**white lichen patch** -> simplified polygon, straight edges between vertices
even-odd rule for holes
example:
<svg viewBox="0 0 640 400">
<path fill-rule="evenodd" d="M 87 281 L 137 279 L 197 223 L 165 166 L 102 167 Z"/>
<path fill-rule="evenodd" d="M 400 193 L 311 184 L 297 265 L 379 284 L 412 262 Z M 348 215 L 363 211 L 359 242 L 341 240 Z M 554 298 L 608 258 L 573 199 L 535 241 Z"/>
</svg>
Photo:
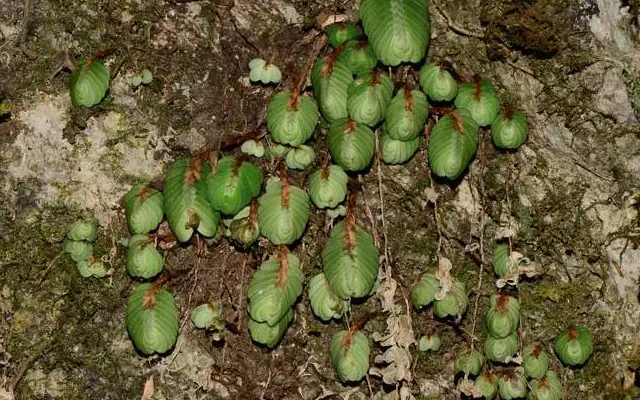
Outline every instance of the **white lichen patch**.
<svg viewBox="0 0 640 400">
<path fill-rule="evenodd" d="M 69 379 L 64 370 L 58 368 L 46 374 L 42 369 L 37 368 L 29 370 L 23 379 L 27 384 L 34 395 L 38 398 L 47 398 L 60 399 L 64 398 L 65 392 L 69 387 Z"/>
<path fill-rule="evenodd" d="M 150 178 L 162 172 L 163 162 L 155 160 L 155 153 L 164 149 L 164 142 L 155 128 L 149 127 L 143 136 L 128 137 L 127 133 L 131 129 L 122 113 L 111 111 L 89 119 L 83 137 L 78 138 L 73 146 L 62 134 L 69 118 L 68 113 L 71 106 L 68 95 L 51 95 L 39 94 L 32 97 L 42 99 L 31 107 L 18 113 L 17 119 L 24 127 L 17 137 L 13 145 L 16 153 L 8 167 L 8 180 L 14 182 L 22 182 L 32 178 L 43 184 L 35 200 L 41 205 L 51 202 L 63 202 L 94 211 L 102 223 L 106 223 L 110 217 L 111 210 L 118 206 L 119 200 L 129 187 L 123 178 L 126 174 Z"/>
<path fill-rule="evenodd" d="M 621 22 L 630 19 L 628 7 L 621 7 L 621 2 L 613 0 L 597 0 L 599 14 L 592 16 L 590 23 L 590 28 L 595 37 L 602 43 L 608 45 L 613 45 L 615 49 L 624 52 L 629 52 L 631 48 L 631 42 L 629 32 L 623 28 L 626 24 Z"/>
<path fill-rule="evenodd" d="M 636 296 L 638 285 L 640 285 L 640 248 L 634 249 L 632 244 L 629 243 L 627 239 L 620 238 L 613 241 L 606 249 L 607 254 L 611 265 L 610 276 L 616 287 L 619 295 L 621 299 L 625 299 L 636 304 L 638 303 Z"/>
</svg>

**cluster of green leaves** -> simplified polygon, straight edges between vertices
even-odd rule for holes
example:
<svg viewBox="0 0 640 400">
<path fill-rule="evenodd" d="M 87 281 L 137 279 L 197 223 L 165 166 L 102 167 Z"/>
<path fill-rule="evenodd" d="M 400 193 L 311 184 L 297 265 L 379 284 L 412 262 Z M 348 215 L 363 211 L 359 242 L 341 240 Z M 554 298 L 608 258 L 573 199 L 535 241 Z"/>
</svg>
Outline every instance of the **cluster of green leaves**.
<svg viewBox="0 0 640 400">
<path fill-rule="evenodd" d="M 110 82 L 110 75 L 108 70 L 102 62 L 95 58 L 90 58 L 79 63 L 78 67 L 72 72 L 69 81 L 71 101 L 74 106 L 91 107 L 100 103 L 104 98 L 109 88 Z"/>
<path fill-rule="evenodd" d="M 63 249 L 76 263 L 79 273 L 84 277 L 93 277 L 100 278 L 108 275 L 108 269 L 104 262 L 93 255 L 93 242 L 97 239 L 98 224 L 96 218 L 92 218 L 85 220 L 79 220 L 71 224 L 63 244 Z"/>
</svg>

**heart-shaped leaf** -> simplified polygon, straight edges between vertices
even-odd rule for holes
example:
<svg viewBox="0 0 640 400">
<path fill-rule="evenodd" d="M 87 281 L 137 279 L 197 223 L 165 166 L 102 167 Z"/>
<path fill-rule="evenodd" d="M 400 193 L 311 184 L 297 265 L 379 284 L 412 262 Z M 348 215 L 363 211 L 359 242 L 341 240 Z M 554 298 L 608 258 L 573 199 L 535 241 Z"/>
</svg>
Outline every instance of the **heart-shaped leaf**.
<svg viewBox="0 0 640 400">
<path fill-rule="evenodd" d="M 353 80 L 352 73 L 346 65 L 335 59 L 335 54 L 318 59 L 314 64 L 311 75 L 312 84 L 314 96 L 325 119 L 330 122 L 339 118 L 344 118 L 348 116 L 347 105 L 347 90 L 350 84 Z"/>
<path fill-rule="evenodd" d="M 384 119 L 388 105 L 393 95 L 393 83 L 387 74 L 376 70 L 372 72 L 367 72 L 359 76 L 349 85 L 347 106 L 350 118 L 357 122 L 365 124 L 371 127 L 375 126 Z"/>
<path fill-rule="evenodd" d="M 313 313 L 319 318 L 324 321 L 341 318 L 350 307 L 350 302 L 347 300 L 342 300 L 331 291 L 330 285 L 323 272 L 311 278 L 308 288 L 309 299 Z"/>
<path fill-rule="evenodd" d="M 207 196 L 213 208 L 221 212 L 226 215 L 234 215 L 250 203 L 252 198 L 257 197 L 260 193 L 263 180 L 263 175 L 260 169 L 250 162 L 228 156 L 221 159 L 216 165 L 214 174 L 208 179 Z"/>
<path fill-rule="evenodd" d="M 363 379 L 366 375 L 369 369 L 369 365 L 370 347 L 367 338 L 364 333 L 357 331 L 345 331 L 338 331 L 332 338 L 329 347 L 330 358 L 338 376 L 342 382 L 357 382 Z"/>
<path fill-rule="evenodd" d="M 353 75 L 361 74 L 371 70 L 377 65 L 377 59 L 369 43 L 365 40 L 354 40 L 356 39 L 345 42 L 339 49 L 339 53 L 337 57 L 337 60 L 344 63 Z"/>
<path fill-rule="evenodd" d="M 127 273 L 133 277 L 148 279 L 157 275 L 162 271 L 164 262 L 163 256 L 157 250 L 153 239 L 145 234 L 133 235 L 129 240 L 127 254 Z"/>
<path fill-rule="evenodd" d="M 433 128 L 429 137 L 428 152 L 429 163 L 432 171 L 435 175 L 453 180 L 459 177 L 465 170 L 474 156 L 478 145 L 478 127 L 475 121 L 466 110 L 457 110 L 443 117 L 438 122 Z"/>
<path fill-rule="evenodd" d="M 454 105 L 458 108 L 467 110 L 479 126 L 488 126 L 495 120 L 500 108 L 499 98 L 496 90 L 492 83 L 488 80 L 477 77 L 473 83 L 466 83 L 460 86 Z"/>
<path fill-rule="evenodd" d="M 348 190 L 347 186 L 348 180 L 348 176 L 340 166 L 335 165 L 331 165 L 322 168 L 314 172 L 309 179 L 309 192 L 312 202 L 319 208 L 334 208 L 344 201 Z"/>
<path fill-rule="evenodd" d="M 306 192 L 299 188 L 289 184 L 287 179 L 283 179 L 268 185 L 265 193 L 259 198 L 258 219 L 258 223 L 262 234 L 274 244 L 278 245 L 285 244 L 291 244 L 300 238 L 305 230 L 309 215 L 309 198 Z"/>
<path fill-rule="evenodd" d="M 276 94 L 270 101 L 267 108 L 267 114 L 266 119 L 268 129 L 273 139 L 278 143 L 294 146 L 299 146 L 306 142 L 312 135 L 318 120 L 318 109 L 314 100 L 306 96 L 301 96 L 298 91 L 288 91 L 288 90 Z"/>
<path fill-rule="evenodd" d="M 357 123 L 353 120 L 346 118 L 334 120 L 328 132 L 328 145 L 331 156 L 334 161 L 344 169 L 348 171 L 360 171 L 368 167 L 372 161 L 375 149 L 375 138 L 373 132 L 366 125 Z"/>
<path fill-rule="evenodd" d="M 109 72 L 101 61 L 94 59 L 91 59 L 79 65 L 77 69 L 73 71 L 70 77 L 70 92 L 72 104 L 76 106 L 91 107 L 101 102 L 105 96 L 110 84 Z"/>
<path fill-rule="evenodd" d="M 438 102 L 449 101 L 453 100 L 456 96 L 458 91 L 458 84 L 452 76 L 451 73 L 436 64 L 426 64 L 420 69 L 419 76 L 420 84 L 423 90 L 431 100 Z"/>
<path fill-rule="evenodd" d="M 125 214 L 130 232 L 137 234 L 145 234 L 155 229 L 162 222 L 164 211 L 164 201 L 162 193 L 152 188 L 145 184 L 139 184 L 134 186 L 124 197 L 124 201 Z"/>
<path fill-rule="evenodd" d="M 428 114 L 428 104 L 425 94 L 417 90 L 411 90 L 406 88 L 397 92 L 391 101 L 387 109 L 385 123 L 385 130 L 390 137 L 396 140 L 400 140 L 407 141 L 412 140 L 419 136 L 423 131 Z"/>
</svg>

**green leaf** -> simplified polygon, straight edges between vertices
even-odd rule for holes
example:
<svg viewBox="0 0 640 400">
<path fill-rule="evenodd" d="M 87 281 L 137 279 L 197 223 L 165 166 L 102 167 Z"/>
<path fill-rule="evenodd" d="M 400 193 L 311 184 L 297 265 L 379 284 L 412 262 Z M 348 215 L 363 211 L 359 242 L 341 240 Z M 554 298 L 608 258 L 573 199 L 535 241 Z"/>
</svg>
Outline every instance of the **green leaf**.
<svg viewBox="0 0 640 400">
<path fill-rule="evenodd" d="M 377 59 L 369 43 L 365 40 L 354 40 L 356 39 L 348 41 L 341 46 L 338 51 L 337 60 L 345 64 L 354 75 L 361 74 L 371 70 L 377 65 Z"/>
<path fill-rule="evenodd" d="M 71 256 L 72 260 L 76 262 L 85 261 L 91 257 L 93 248 L 91 244 L 85 241 L 76 241 L 66 238 L 63 242 L 63 250 Z"/>
<path fill-rule="evenodd" d="M 252 340 L 258 343 L 265 345 L 270 349 L 276 347 L 281 340 L 286 330 L 293 320 L 294 316 L 293 310 L 289 309 L 282 319 L 277 322 L 273 327 L 266 323 L 258 322 L 249 317 L 248 327 Z"/>
<path fill-rule="evenodd" d="M 375 283 L 378 273 L 378 251 L 372 236 L 357 224 L 354 217 L 348 215 L 346 219 L 337 224 L 332 230 L 329 239 L 325 244 L 322 251 L 322 261 L 324 272 L 333 293 L 345 300 L 352 298 L 360 298 L 369 295 Z"/>
<path fill-rule="evenodd" d="M 313 92 L 321 113 L 329 122 L 339 118 L 344 118 L 348 116 L 347 105 L 347 90 L 350 84 L 353 80 L 352 73 L 346 65 L 336 60 L 334 55 L 330 55 L 323 58 L 319 58 L 314 64 L 311 75 Z"/>
<path fill-rule="evenodd" d="M 291 91 L 287 90 L 276 94 L 268 103 L 266 119 L 268 129 L 275 142 L 293 146 L 298 146 L 303 144 L 311 137 L 318 122 L 318 109 L 314 100 L 306 96 L 302 96 L 296 91 Z"/>
<path fill-rule="evenodd" d="M 584 364 L 589 358 L 593 351 L 593 340 L 592 335 L 586 327 L 577 325 L 570 327 L 556 337 L 554 344 L 554 350 L 563 364 L 570 366 L 578 366 Z"/>
<path fill-rule="evenodd" d="M 278 257 L 272 257 L 261 265 L 254 275 L 249 285 L 248 294 L 249 303 L 248 310 L 251 318 L 257 322 L 264 322 L 274 327 L 293 306 L 302 292 L 302 286 L 304 279 L 304 275 L 301 270 L 301 262 L 295 255 L 290 253 L 283 246 Z"/>
<path fill-rule="evenodd" d="M 442 300 L 435 300 L 433 308 L 434 315 L 439 318 L 444 318 L 450 316 L 457 317 L 463 314 L 466 310 L 468 306 L 468 296 L 464 284 L 456 280 L 453 287 L 445 296 Z"/>
<path fill-rule="evenodd" d="M 375 138 L 373 132 L 366 125 L 358 123 L 348 118 L 342 118 L 334 121 L 331 125 L 328 135 L 328 145 L 331 156 L 334 161 L 344 169 L 348 171 L 360 171 L 368 167 L 372 161 L 375 149 Z"/>
<path fill-rule="evenodd" d="M 249 77 L 252 82 L 261 82 L 265 84 L 275 83 L 279 83 L 281 79 L 281 72 L 279 68 L 275 65 L 268 62 L 262 59 L 257 58 L 253 59 L 249 62 L 250 73 Z"/>
<path fill-rule="evenodd" d="M 492 139 L 496 147 L 503 149 L 516 149 L 526 142 L 528 134 L 528 129 L 526 115 L 520 111 L 511 112 L 509 108 L 506 113 L 500 113 L 491 124 L 491 132 Z"/>
<path fill-rule="evenodd" d="M 102 262 L 90 256 L 89 259 L 80 261 L 76 264 L 81 276 L 86 278 L 91 277 L 100 278 L 104 277 L 108 275 L 108 269 L 106 265 Z"/>
<path fill-rule="evenodd" d="M 347 193 L 348 176 L 340 166 L 334 165 L 329 165 L 318 170 L 312 173 L 309 179 L 309 192 L 312 202 L 319 208 L 335 208 L 345 200 Z"/>
<path fill-rule="evenodd" d="M 286 182 L 278 181 L 267 186 L 266 192 L 259 198 L 258 221 L 261 233 L 275 245 L 285 245 L 293 243 L 301 237 L 305 230 L 309 215 L 309 196 L 301 189 Z"/>
<path fill-rule="evenodd" d="M 249 140 L 244 142 L 241 146 L 242 153 L 250 155 L 259 158 L 263 157 L 265 153 L 265 148 L 263 144 L 254 140 Z"/>
<path fill-rule="evenodd" d="M 428 4 L 428 0 L 363 0 L 360 6 L 360 16 L 364 30 L 379 60 L 385 65 L 396 66 L 404 62 L 417 63 L 424 57 L 430 36 L 430 26 Z"/>
<path fill-rule="evenodd" d="M 498 379 L 498 383 L 500 399 L 503 400 L 519 399 L 525 397 L 527 390 L 527 384 L 526 380 L 523 375 L 517 372 L 509 372 L 511 373 L 504 374 Z"/>
<path fill-rule="evenodd" d="M 80 63 L 77 69 L 73 71 L 70 77 L 70 92 L 72 104 L 76 106 L 91 107 L 100 103 L 105 96 L 110 84 L 109 72 L 102 62 L 94 59 L 91 59 L 86 62 Z"/>
<path fill-rule="evenodd" d="M 484 353 L 489 360 L 496 362 L 506 362 L 507 357 L 513 357 L 518 352 L 519 344 L 517 333 L 513 332 L 503 338 L 497 338 L 489 334 L 484 345 Z"/>
<path fill-rule="evenodd" d="M 285 159 L 285 163 L 287 167 L 293 169 L 304 170 L 314 162 L 315 158 L 315 152 L 310 146 L 302 145 L 301 146 L 295 147 L 289 150 L 286 155 Z"/>
<path fill-rule="evenodd" d="M 527 377 L 535 379 L 539 379 L 543 377 L 549 368 L 550 362 L 548 353 L 539 345 L 533 345 L 529 344 L 523 350 L 523 362 L 524 372 Z"/>
<path fill-rule="evenodd" d="M 401 164 L 410 160 L 416 152 L 420 146 L 420 136 L 408 141 L 404 141 L 392 139 L 388 134 L 384 133 L 380 136 L 379 142 L 380 150 L 383 161 L 388 164 Z"/>
<path fill-rule="evenodd" d="M 494 86 L 489 80 L 477 78 L 474 83 L 465 83 L 459 87 L 459 91 L 454 103 L 457 108 L 467 110 L 479 126 L 488 126 L 493 122 L 497 115 L 500 108 L 499 100 L 497 92 Z"/>
<path fill-rule="evenodd" d="M 498 377 L 494 374 L 490 372 L 485 372 L 476 378 L 474 383 L 475 387 L 479 390 L 481 394 L 485 399 L 490 400 L 494 399 L 498 391 Z"/>
<path fill-rule="evenodd" d="M 542 400 L 559 400 L 563 399 L 562 382 L 553 370 L 548 370 L 542 378 L 533 380 L 529 384 L 530 392 L 528 396 L 529 399 Z"/>
<path fill-rule="evenodd" d="M 153 76 L 151 71 L 147 69 L 143 69 L 143 70 L 141 73 L 141 83 L 146 85 L 150 84 L 153 79 Z"/>
<path fill-rule="evenodd" d="M 419 310 L 429 305 L 435 300 L 435 295 L 441 290 L 440 284 L 434 273 L 427 272 L 423 274 L 419 282 L 412 287 L 411 293 L 411 297 L 413 305 L 417 310 Z"/>
<path fill-rule="evenodd" d="M 503 338 L 511 334 L 517 330 L 519 322 L 520 310 L 520 305 L 517 299 L 504 294 L 491 295 L 489 308 L 486 315 L 485 322 L 489 334 L 497 338 Z"/>
<path fill-rule="evenodd" d="M 213 208 L 226 215 L 234 215 L 250 203 L 252 198 L 257 197 L 260 193 L 263 181 L 263 175 L 261 170 L 253 164 L 247 161 L 243 161 L 227 155 L 218 161 L 214 174 L 207 181 L 207 197 Z"/>
<path fill-rule="evenodd" d="M 457 179 L 465 170 L 475 155 L 478 145 L 478 126 L 471 117 L 469 113 L 463 110 L 457 110 L 443 117 L 433 128 L 429 137 L 428 152 L 429 163 L 432 171 L 435 175 L 452 180 Z"/>
<path fill-rule="evenodd" d="M 426 64 L 420 69 L 419 76 L 420 84 L 424 92 L 432 101 L 441 102 L 447 102 L 452 100 L 456 97 L 458 90 L 458 84 L 452 76 L 451 73 L 436 64 Z"/>
<path fill-rule="evenodd" d="M 164 201 L 162 193 L 152 188 L 145 184 L 139 184 L 134 186 L 124 197 L 124 202 L 125 214 L 130 232 L 137 234 L 145 234 L 155 229 L 162 222 L 164 211 Z"/>
<path fill-rule="evenodd" d="M 410 90 L 406 88 L 397 92 L 391 101 L 387 109 L 385 123 L 385 130 L 390 137 L 396 140 L 408 141 L 416 138 L 422 133 L 428 116 L 428 104 L 425 94 L 417 90 Z"/>
<path fill-rule="evenodd" d="M 216 330 L 224 330 L 224 318 L 222 312 L 222 305 L 218 302 L 210 302 L 199 305 L 191 313 L 191 320 L 195 327 L 199 329 L 207 329 L 212 328 Z"/>
<path fill-rule="evenodd" d="M 249 247 L 258 239 L 260 232 L 257 220 L 257 202 L 252 202 L 250 207 L 246 207 L 233 217 L 232 221 L 229 223 L 230 235 L 234 242 L 245 248 Z"/>
<path fill-rule="evenodd" d="M 493 253 L 493 264 L 495 275 L 501 278 L 505 277 L 509 271 L 510 261 L 510 249 L 508 243 L 500 243 L 495 246 Z"/>
<path fill-rule="evenodd" d="M 326 27 L 326 32 L 328 39 L 329 44 L 335 49 L 344 43 L 351 39 L 354 39 L 361 35 L 361 31 L 359 27 L 349 22 L 338 22 L 330 25 Z"/>
<path fill-rule="evenodd" d="M 75 222 L 71 224 L 68 231 L 67 236 L 70 240 L 77 241 L 86 241 L 93 242 L 97 238 L 98 221 L 94 218 L 86 220 L 80 220 Z"/>
<path fill-rule="evenodd" d="M 175 304 L 174 297 L 166 289 L 157 287 L 149 283 L 138 285 L 128 299 L 125 319 L 129 335 L 137 349 L 145 355 L 156 353 L 162 354 L 167 352 L 173 347 L 177 339 L 179 328 L 179 316 Z"/>
<path fill-rule="evenodd" d="M 455 361 L 455 369 L 456 373 L 463 372 L 461 373 L 472 375 L 478 375 L 482 368 L 484 361 L 482 354 L 477 350 L 471 350 L 467 349 L 469 350 L 465 350 L 459 354 Z"/>
<path fill-rule="evenodd" d="M 367 338 L 364 333 L 357 331 L 353 332 L 347 331 L 338 331 L 332 338 L 329 346 L 329 350 L 331 362 L 339 378 L 343 382 L 357 382 L 363 379 L 366 375 L 369 369 L 369 361 L 370 349 Z"/>
<path fill-rule="evenodd" d="M 173 233 L 180 242 L 189 241 L 195 229 L 205 237 L 213 237 L 217 233 L 220 220 L 219 212 L 215 211 L 207 198 L 208 182 L 211 178 L 211 171 L 209 166 L 197 158 L 176 160 L 170 167 L 164 179 L 164 206 L 168 222 Z"/>
<path fill-rule="evenodd" d="M 347 105 L 349 116 L 355 121 L 373 127 L 379 123 L 384 119 L 388 105 L 393 95 L 393 83 L 387 74 L 377 71 L 363 73 L 354 80 L 348 87 L 348 98 Z"/>
<path fill-rule="evenodd" d="M 151 278 L 157 275 L 162 271 L 164 263 L 163 257 L 156 248 L 154 240 L 145 234 L 131 236 L 128 243 L 127 260 L 127 264 L 126 268 L 129 275 L 133 277 L 147 279 Z"/>
<path fill-rule="evenodd" d="M 347 300 L 342 300 L 332 292 L 328 281 L 322 272 L 311 279 L 308 287 L 309 299 L 313 313 L 323 321 L 328 321 L 331 319 L 340 319 L 350 307 L 350 302 Z"/>
<path fill-rule="evenodd" d="M 441 341 L 440 336 L 434 333 L 429 335 L 424 335 L 420 337 L 418 344 L 419 351 L 423 352 L 430 351 L 434 351 L 434 352 L 439 350 L 441 346 Z"/>
</svg>

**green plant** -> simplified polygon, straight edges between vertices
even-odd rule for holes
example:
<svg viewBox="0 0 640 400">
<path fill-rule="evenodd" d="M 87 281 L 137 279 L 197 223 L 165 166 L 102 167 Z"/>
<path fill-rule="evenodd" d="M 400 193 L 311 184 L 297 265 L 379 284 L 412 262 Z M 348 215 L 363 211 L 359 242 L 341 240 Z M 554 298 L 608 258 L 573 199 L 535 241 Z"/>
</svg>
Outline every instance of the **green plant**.
<svg viewBox="0 0 640 400">
<path fill-rule="evenodd" d="M 428 1 L 406 1 L 398 2 L 391 0 L 363 0 L 360 6 L 360 16 L 364 30 L 379 60 L 386 65 L 395 66 L 405 62 L 417 63 L 424 57 L 430 36 L 430 27 Z"/>
<path fill-rule="evenodd" d="M 148 279 L 156 276 L 162 271 L 164 263 L 164 257 L 157 251 L 155 243 L 155 239 L 147 235 L 134 235 L 128 240 L 127 263 L 126 270 L 130 276 L 139 278 Z"/>
<path fill-rule="evenodd" d="M 235 215 L 252 201 L 251 200 L 259 195 L 262 187 L 263 179 L 263 174 L 261 170 L 253 164 L 238 158 L 230 157 L 224 157 L 217 162 L 211 177 L 207 181 L 206 191 L 207 197 L 212 207 L 223 214 L 228 215 Z"/>
<path fill-rule="evenodd" d="M 107 266 L 101 261 L 91 256 L 86 260 L 78 261 L 76 265 L 81 276 L 86 278 L 89 277 L 101 278 L 107 276 L 109 272 Z"/>
<path fill-rule="evenodd" d="M 484 346 L 484 352 L 487 358 L 488 359 L 495 362 L 506 362 L 508 358 L 513 357 L 518 352 L 519 346 L 518 335 L 514 332 L 504 337 L 500 337 L 500 338 L 489 335 L 486 340 Z"/>
<path fill-rule="evenodd" d="M 475 379 L 474 383 L 475 387 L 479 390 L 480 394 L 487 400 L 491 400 L 494 399 L 498 391 L 498 377 L 494 374 L 490 372 L 484 372 Z"/>
<path fill-rule="evenodd" d="M 126 217 L 129 229 L 133 234 L 145 234 L 155 229 L 162 221 L 164 213 L 164 201 L 162 193 L 150 187 L 146 184 L 139 184 L 133 186 L 131 190 L 125 195 L 123 199 Z"/>
<path fill-rule="evenodd" d="M 273 139 L 278 143 L 294 146 L 299 146 L 306 142 L 312 135 L 318 120 L 318 109 L 314 100 L 307 96 L 302 96 L 298 90 L 286 90 L 275 95 L 268 104 L 266 119 L 268 129 Z"/>
<path fill-rule="evenodd" d="M 337 60 L 345 64 L 352 74 L 356 75 L 364 73 L 373 69 L 377 64 L 377 59 L 369 43 L 365 40 L 359 40 L 353 39 L 347 41 L 338 48 Z"/>
<path fill-rule="evenodd" d="M 346 197 L 348 189 L 347 190 L 348 177 L 342 168 L 337 165 L 327 165 L 311 174 L 309 178 L 309 194 L 312 201 L 318 208 L 334 208 L 344 201 Z"/>
<path fill-rule="evenodd" d="M 109 71 L 101 61 L 95 58 L 90 58 L 83 62 L 79 63 L 78 67 L 72 72 L 69 80 L 71 101 L 74 106 L 91 107 L 100 103 L 106 94 L 110 84 L 110 78 Z"/>
<path fill-rule="evenodd" d="M 199 329 L 210 329 L 218 331 L 224 330 L 224 318 L 222 312 L 222 305 L 218 302 L 209 302 L 197 306 L 191 313 L 191 320 L 195 327 Z"/>
<path fill-rule="evenodd" d="M 527 377 L 535 379 L 539 379 L 543 377 L 549 368 L 549 364 L 550 362 L 548 353 L 539 345 L 526 345 L 523 350 L 523 362 L 524 372 Z"/>
<path fill-rule="evenodd" d="M 392 139 L 406 141 L 412 140 L 418 137 L 423 131 L 428 115 L 428 105 L 425 94 L 420 91 L 405 88 L 397 93 L 392 99 L 387 109 L 384 126 L 386 132 Z"/>
<path fill-rule="evenodd" d="M 429 164 L 433 173 L 438 176 L 453 180 L 461 176 L 475 155 L 478 144 L 478 127 L 475 121 L 468 112 L 461 110 L 457 110 L 445 116 L 433 127 L 429 140 Z"/>
<path fill-rule="evenodd" d="M 421 336 L 419 340 L 418 347 L 420 352 L 433 351 L 438 351 L 441 346 L 441 341 L 440 336 L 435 333 Z"/>
<path fill-rule="evenodd" d="M 304 170 L 314 162 L 315 158 L 315 153 L 312 147 L 304 145 L 292 148 L 288 151 L 285 158 L 285 163 L 287 167 L 293 169 Z"/>
<path fill-rule="evenodd" d="M 355 198 L 352 194 L 346 218 L 335 226 L 332 230 L 329 239 L 325 244 L 322 250 L 322 261 L 324 273 L 328 281 L 332 292 L 342 299 L 359 298 L 369 295 L 375 283 L 378 273 L 378 252 L 372 236 L 357 224 L 355 212 Z"/>
<path fill-rule="evenodd" d="M 136 348 L 145 355 L 156 353 L 162 354 L 168 352 L 174 345 L 177 339 L 179 328 L 179 318 L 173 295 L 159 285 L 148 283 L 144 283 L 137 286 L 128 298 L 125 319 L 128 332 Z"/>
<path fill-rule="evenodd" d="M 98 223 L 95 218 L 84 220 L 80 220 L 76 221 L 70 225 L 67 235 L 67 239 L 74 241 L 87 241 L 92 242 L 96 240 L 97 236 Z"/>
<path fill-rule="evenodd" d="M 262 234 L 274 244 L 279 245 L 292 243 L 299 239 L 303 234 L 307 224 L 310 209 L 309 202 L 309 196 L 301 189 L 295 186 L 289 184 L 286 174 L 282 174 L 281 179 L 267 186 L 266 191 L 259 199 L 258 216 L 258 223 Z"/>
<path fill-rule="evenodd" d="M 420 146 L 420 137 L 406 141 L 392 139 L 389 135 L 383 133 L 379 139 L 379 144 L 382 160 L 388 164 L 401 164 L 410 160 L 416 152 Z"/>
<path fill-rule="evenodd" d="M 526 394 L 527 390 L 527 383 L 523 375 L 517 372 L 510 372 L 505 374 L 504 374 L 499 378 L 498 383 L 500 399 L 508 400 L 515 399 L 524 398 Z"/>
<path fill-rule="evenodd" d="M 495 88 L 491 82 L 476 76 L 473 83 L 466 83 L 460 86 L 454 105 L 458 108 L 467 110 L 475 121 L 481 126 L 488 126 L 493 122 L 497 115 L 500 107 L 498 95 Z"/>
<path fill-rule="evenodd" d="M 485 320 L 488 332 L 492 336 L 496 338 L 503 338 L 508 336 L 515 332 L 519 324 L 520 308 L 520 304 L 516 298 L 503 294 L 491 295 L 489 308 L 487 312 Z"/>
<path fill-rule="evenodd" d="M 349 86 L 347 90 L 348 95 L 347 106 L 349 116 L 355 121 L 373 127 L 379 124 L 384 118 L 389 103 L 393 95 L 393 83 L 387 74 L 376 70 L 366 72 L 358 76 Z"/>
<path fill-rule="evenodd" d="M 438 65 L 433 63 L 426 64 L 419 70 L 419 76 L 420 84 L 425 94 L 432 100 L 438 102 L 445 102 L 452 101 L 456 96 L 458 92 L 458 84 L 452 76 L 450 72 Z"/>
<path fill-rule="evenodd" d="M 560 400 L 563 398 L 562 383 L 556 373 L 552 370 L 548 370 L 543 377 L 534 380 L 530 382 L 530 391 L 527 397 L 530 400 Z"/>
<path fill-rule="evenodd" d="M 314 314 L 323 321 L 328 321 L 331 319 L 340 319 L 350 307 L 350 301 L 341 299 L 331 291 L 330 285 L 323 272 L 310 279 L 308 286 L 308 294 L 311 307 Z"/>
<path fill-rule="evenodd" d="M 456 373 L 461 373 L 471 375 L 478 375 L 482 368 L 484 361 L 482 354 L 477 350 L 472 349 L 468 349 L 458 354 L 458 355 L 455 361 L 455 369 Z"/>
<path fill-rule="evenodd" d="M 92 254 L 93 248 L 91 244 L 85 241 L 76 241 L 66 238 L 63 243 L 63 250 L 71 256 L 72 260 L 76 262 L 85 261 L 89 259 Z"/>
<path fill-rule="evenodd" d="M 506 106 L 504 113 L 500 113 L 493 121 L 491 124 L 491 132 L 492 139 L 496 147 L 504 149 L 516 149 L 523 145 L 527 138 L 528 132 L 527 120 L 525 114 L 520 111 L 514 111 L 510 106 Z"/>
<path fill-rule="evenodd" d="M 412 287 L 411 294 L 412 303 L 417 310 L 419 310 L 431 304 L 435 299 L 436 294 L 440 291 L 441 288 L 439 282 L 434 274 L 429 272 L 423 274 L 418 282 Z"/>
<path fill-rule="evenodd" d="M 593 337 L 589 330 L 584 326 L 576 325 L 571 326 L 556 337 L 554 344 L 554 350 L 563 364 L 571 366 L 576 366 L 584 364 L 589 358 L 593 351 Z"/>
<path fill-rule="evenodd" d="M 468 296 L 464 284 L 458 281 L 455 281 L 452 287 L 448 290 L 446 292 L 441 299 L 436 298 L 433 307 L 434 315 L 440 318 L 453 317 L 458 317 L 465 313 L 468 306 Z"/>
<path fill-rule="evenodd" d="M 281 79 L 281 72 L 279 68 L 275 65 L 260 58 L 255 58 L 257 59 L 252 59 L 249 63 L 250 73 L 249 77 L 252 82 L 261 82 L 264 84 L 279 83 Z"/>
<path fill-rule="evenodd" d="M 270 326 L 276 326 L 291 308 L 302 292 L 302 285 L 304 278 L 301 268 L 300 260 L 293 254 L 289 253 L 285 247 L 281 247 L 278 257 L 273 257 L 263 263 L 253 276 L 249 285 L 248 294 L 249 304 L 248 311 L 252 319 L 257 322 L 266 323 Z"/>
<path fill-rule="evenodd" d="M 344 22 L 344 21 L 329 25 L 326 29 L 326 33 L 328 38 L 329 43 L 334 49 L 351 39 L 354 39 L 361 35 L 361 31 L 359 27 L 349 22 Z"/>
<path fill-rule="evenodd" d="M 169 225 L 176 238 L 182 242 L 189 241 L 195 230 L 206 237 L 212 237 L 217 233 L 220 220 L 220 215 L 211 205 L 207 198 L 208 182 L 211 178 L 211 168 L 199 158 L 177 160 L 170 166 L 164 179 L 164 207 Z"/>
<path fill-rule="evenodd" d="M 345 118 L 348 116 L 347 105 L 347 90 L 353 79 L 351 72 L 347 66 L 336 59 L 335 53 L 319 59 L 315 61 L 311 74 L 312 86 L 315 99 L 318 103 L 320 111 L 325 119 L 329 121 L 336 119 Z"/>
<path fill-rule="evenodd" d="M 353 120 L 346 118 L 341 118 L 333 121 L 328 133 L 328 146 L 332 159 L 345 170 L 350 171 L 360 171 L 366 169 L 372 161 L 375 149 L 375 138 L 373 132 L 366 125 L 357 123 Z"/>
<path fill-rule="evenodd" d="M 282 339 L 286 330 L 293 320 L 294 316 L 293 310 L 289 309 L 283 317 L 273 326 L 268 325 L 270 324 L 258 322 L 250 318 L 248 323 L 248 327 L 252 340 L 269 348 L 273 348 L 277 346 Z"/>
<path fill-rule="evenodd" d="M 233 217 L 233 218 L 229 225 L 230 236 L 232 240 L 243 248 L 248 248 L 257 240 L 260 234 L 259 226 L 257 221 L 258 203 L 257 199 L 253 199 L 249 207 L 246 207 Z"/>
<path fill-rule="evenodd" d="M 367 338 L 362 332 L 355 330 L 344 330 L 338 332 L 332 337 L 329 348 L 331 362 L 335 369 L 337 374 L 341 381 L 346 382 L 357 382 L 363 379 L 369 368 L 369 359 L 370 349 Z"/>
</svg>

